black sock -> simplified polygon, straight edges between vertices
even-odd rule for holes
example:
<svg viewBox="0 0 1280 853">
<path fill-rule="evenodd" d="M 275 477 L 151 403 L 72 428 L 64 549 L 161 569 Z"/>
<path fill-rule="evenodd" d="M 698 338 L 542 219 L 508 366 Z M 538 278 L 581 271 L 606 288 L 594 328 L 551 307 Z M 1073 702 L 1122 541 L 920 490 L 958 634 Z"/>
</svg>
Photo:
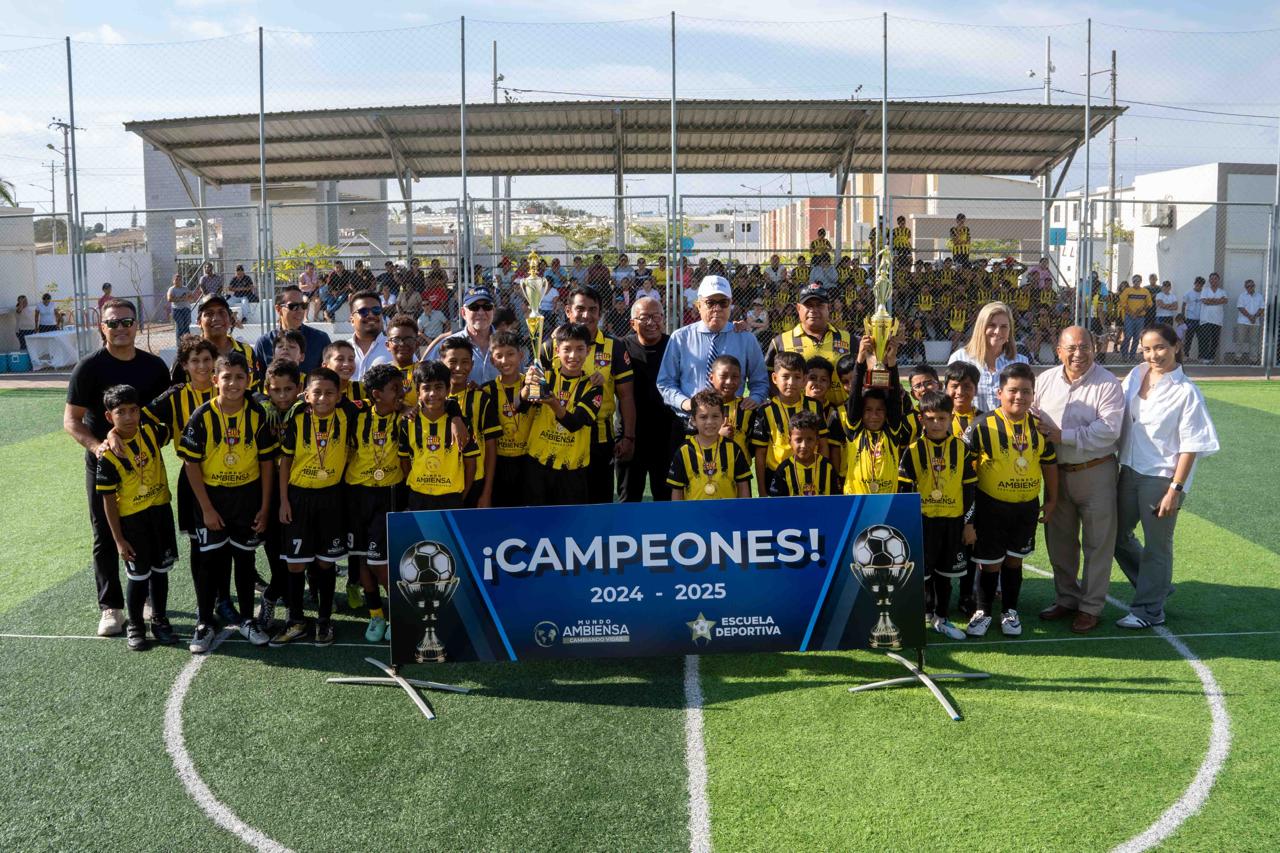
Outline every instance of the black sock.
<svg viewBox="0 0 1280 853">
<path fill-rule="evenodd" d="M 167 622 L 167 601 L 169 585 L 168 572 L 153 570 L 149 582 L 150 597 L 152 604 L 152 623 L 159 621 Z"/>
<path fill-rule="evenodd" d="M 365 597 L 367 606 L 371 610 L 383 610 L 383 604 L 378 584 L 375 580 L 370 589 L 365 589 Z"/>
<path fill-rule="evenodd" d="M 1000 571 L 988 571 L 984 569 L 979 574 L 979 590 L 978 601 L 979 609 L 983 610 L 988 616 L 992 615 L 992 610 L 998 582 L 1000 578 Z"/>
<path fill-rule="evenodd" d="M 196 584 L 197 600 L 198 622 L 212 627 L 214 620 L 214 610 L 220 584 L 218 579 L 225 574 L 229 574 L 231 557 L 228 551 L 230 544 L 225 544 L 215 550 L 201 553 L 198 563 L 197 586 Z"/>
<path fill-rule="evenodd" d="M 256 596 L 255 582 L 257 578 L 256 567 L 256 552 L 233 547 L 234 572 L 239 614 L 242 620 L 251 619 L 254 615 Z"/>
<path fill-rule="evenodd" d="M 290 571 L 287 580 L 288 618 L 290 623 L 301 623 L 305 620 L 303 604 L 303 593 L 306 580 L 305 573 L 301 571 L 295 572 Z"/>
<path fill-rule="evenodd" d="M 143 610 L 148 594 L 149 580 L 134 580 L 130 578 L 126 583 L 126 603 L 128 622 L 131 627 L 140 627 L 144 626 L 143 615 Z"/>
<path fill-rule="evenodd" d="M 282 558 L 271 559 L 269 555 L 270 579 L 263 595 L 266 599 L 278 603 L 286 598 L 289 588 L 289 581 L 286 576 L 289 572 L 286 564 Z"/>
<path fill-rule="evenodd" d="M 935 574 L 932 578 L 932 613 L 943 620 L 948 618 L 951 593 L 951 578 Z"/>
<path fill-rule="evenodd" d="M 926 575 L 923 582 L 923 586 L 926 618 L 932 617 L 935 613 L 935 606 L 933 582 L 934 575 Z"/>
<path fill-rule="evenodd" d="M 332 615 L 336 583 L 336 572 L 333 564 L 326 567 L 316 567 L 316 581 L 318 596 L 317 616 L 321 620 L 328 620 Z"/>
<path fill-rule="evenodd" d="M 1000 571 L 1002 603 L 1005 611 L 1017 609 L 1020 590 L 1022 583 L 1022 569 L 1020 565 L 1015 568 L 1006 564 L 1002 566 Z"/>
<path fill-rule="evenodd" d="M 972 560 L 966 563 L 965 573 L 961 580 L 959 587 L 958 596 L 961 601 L 971 601 L 976 598 L 975 589 L 977 566 Z"/>
<path fill-rule="evenodd" d="M 232 577 L 231 568 L 233 560 L 228 558 L 224 569 L 217 576 L 217 589 L 216 600 L 219 602 L 226 601 L 229 605 L 231 602 L 231 583 Z M 232 549 L 237 550 L 229 541 L 220 550 Z"/>
</svg>

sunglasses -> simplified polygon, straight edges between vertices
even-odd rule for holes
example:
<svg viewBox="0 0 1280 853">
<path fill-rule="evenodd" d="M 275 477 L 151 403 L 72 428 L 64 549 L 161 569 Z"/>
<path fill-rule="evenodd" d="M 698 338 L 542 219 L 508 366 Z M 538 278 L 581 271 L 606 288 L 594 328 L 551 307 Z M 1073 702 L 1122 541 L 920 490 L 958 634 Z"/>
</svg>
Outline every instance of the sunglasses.
<svg viewBox="0 0 1280 853">
<path fill-rule="evenodd" d="M 290 311 L 299 311 L 306 308 L 306 302 L 290 302 L 284 303 L 283 307 Z"/>
<path fill-rule="evenodd" d="M 384 310 L 379 306 L 374 307 L 367 307 L 356 309 L 355 313 L 359 316 L 363 318 L 371 316 L 381 316 Z"/>
<path fill-rule="evenodd" d="M 124 328 L 131 328 L 135 323 L 135 318 L 127 317 L 119 319 L 109 319 L 101 321 L 108 329 Z"/>
<path fill-rule="evenodd" d="M 491 311 L 495 308 L 492 302 L 478 302 L 468 306 L 469 310 L 476 311 L 484 311 L 486 312 Z"/>
</svg>

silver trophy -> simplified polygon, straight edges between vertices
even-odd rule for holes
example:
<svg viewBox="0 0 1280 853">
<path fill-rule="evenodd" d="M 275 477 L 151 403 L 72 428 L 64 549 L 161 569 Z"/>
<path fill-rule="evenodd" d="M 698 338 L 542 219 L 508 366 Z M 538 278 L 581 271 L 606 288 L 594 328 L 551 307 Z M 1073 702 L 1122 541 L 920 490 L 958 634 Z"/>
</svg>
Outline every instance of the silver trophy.
<svg viewBox="0 0 1280 853">
<path fill-rule="evenodd" d="M 909 547 L 905 536 L 895 528 L 883 524 L 872 526 L 862 531 L 853 543 L 851 570 L 861 586 L 876 599 L 879 617 L 870 634 L 870 648 L 902 649 L 901 632 L 889 616 L 894 594 L 903 586 L 913 571 L 914 565 L 909 559 Z"/>
<path fill-rule="evenodd" d="M 422 541 L 406 550 L 400 562 L 400 579 L 397 584 L 402 594 L 420 610 L 425 627 L 424 633 L 415 651 L 415 660 L 420 663 L 446 661 L 445 649 L 437 633 L 439 614 L 455 592 L 459 581 L 455 569 L 453 557 L 443 545 L 434 541 Z"/>
</svg>

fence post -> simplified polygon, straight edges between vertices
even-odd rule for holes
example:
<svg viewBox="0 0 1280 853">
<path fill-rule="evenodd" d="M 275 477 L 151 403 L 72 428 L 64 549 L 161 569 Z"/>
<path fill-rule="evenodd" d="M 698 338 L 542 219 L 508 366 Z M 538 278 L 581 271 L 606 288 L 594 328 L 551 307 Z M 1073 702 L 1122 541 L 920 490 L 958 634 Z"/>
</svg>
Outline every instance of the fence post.
<svg viewBox="0 0 1280 853">
<path fill-rule="evenodd" d="M 462 186 L 461 201 L 463 224 L 463 240 L 465 247 L 463 254 L 466 262 L 465 276 L 460 272 L 458 280 L 460 305 L 466 282 L 471 280 L 474 268 L 471 223 L 471 214 L 467 183 L 466 108 L 466 67 L 465 14 L 460 19 L 460 58 L 461 80 L 460 119 L 460 169 Z"/>
<path fill-rule="evenodd" d="M 669 217 L 675 217 L 669 228 L 669 263 L 667 292 L 669 305 L 667 320 L 668 331 L 673 331 L 679 324 L 678 320 L 683 316 L 683 277 L 682 273 L 683 251 L 683 201 L 678 194 L 678 180 L 677 157 L 678 151 L 677 128 L 677 78 L 676 13 L 672 10 L 670 34 L 671 54 L 670 142 L 671 146 L 671 200 L 668 206 Z"/>
</svg>

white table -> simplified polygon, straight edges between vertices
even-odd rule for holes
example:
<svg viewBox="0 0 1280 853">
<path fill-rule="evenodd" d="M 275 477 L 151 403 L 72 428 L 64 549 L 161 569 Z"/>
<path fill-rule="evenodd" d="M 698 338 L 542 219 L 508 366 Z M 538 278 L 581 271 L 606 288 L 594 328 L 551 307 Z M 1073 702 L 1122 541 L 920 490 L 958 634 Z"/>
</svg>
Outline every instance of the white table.
<svg viewBox="0 0 1280 853">
<path fill-rule="evenodd" d="M 78 355 L 75 329 L 65 329 L 56 331 L 28 335 L 26 341 L 32 364 L 32 369 L 37 370 L 72 367 L 77 361 Z"/>
</svg>

